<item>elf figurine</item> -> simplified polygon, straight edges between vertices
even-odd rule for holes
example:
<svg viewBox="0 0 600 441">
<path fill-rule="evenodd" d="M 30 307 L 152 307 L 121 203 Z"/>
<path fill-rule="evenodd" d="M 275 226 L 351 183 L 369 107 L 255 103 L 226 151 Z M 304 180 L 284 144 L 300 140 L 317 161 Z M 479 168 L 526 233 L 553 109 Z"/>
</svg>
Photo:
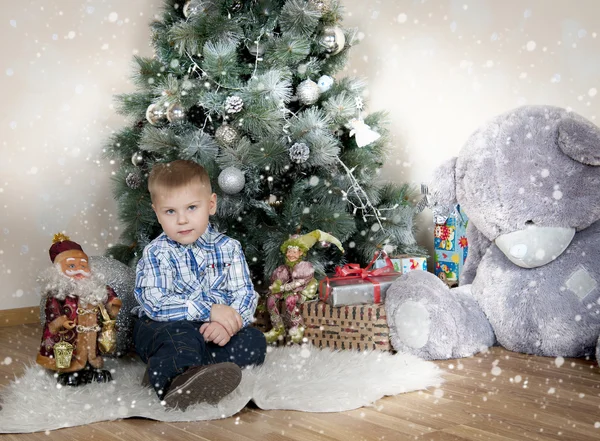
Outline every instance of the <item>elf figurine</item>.
<svg viewBox="0 0 600 441">
<path fill-rule="evenodd" d="M 115 320 L 122 303 L 113 290 L 91 274 L 88 257 L 83 251 L 80 245 L 60 233 L 54 236 L 53 243 L 49 250 L 50 258 L 54 265 L 46 271 L 41 280 L 45 283 L 41 293 L 45 298 L 45 320 L 41 344 L 36 361 L 43 367 L 58 373 L 57 380 L 60 384 L 72 386 L 93 382 L 107 382 L 112 380 L 111 372 L 102 369 L 104 360 L 100 354 L 114 351 L 116 344 Z"/>
<path fill-rule="evenodd" d="M 273 343 L 285 335 L 285 328 L 283 320 L 278 308 L 279 300 L 283 298 L 285 302 L 285 308 L 290 320 L 291 326 L 288 331 L 288 335 L 293 343 L 300 343 L 304 335 L 304 322 L 297 305 L 307 300 L 311 300 L 316 296 L 318 283 L 314 276 L 314 268 L 312 264 L 303 260 L 310 248 L 318 241 L 333 243 L 343 254 L 344 250 L 339 240 L 333 236 L 320 230 L 315 230 L 305 235 L 293 235 L 281 245 L 280 250 L 285 257 L 285 264 L 281 265 L 275 269 L 271 276 L 270 293 L 267 298 L 267 307 L 273 328 L 264 334 L 268 343 Z"/>
</svg>

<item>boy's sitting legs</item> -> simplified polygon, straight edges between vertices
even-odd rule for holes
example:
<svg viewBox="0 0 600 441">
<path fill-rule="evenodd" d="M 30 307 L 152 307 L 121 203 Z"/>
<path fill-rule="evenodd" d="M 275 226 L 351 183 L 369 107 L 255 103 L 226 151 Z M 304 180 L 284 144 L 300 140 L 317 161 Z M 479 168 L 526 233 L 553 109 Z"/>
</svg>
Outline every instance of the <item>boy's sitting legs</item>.
<svg viewBox="0 0 600 441">
<path fill-rule="evenodd" d="M 185 321 L 165 322 L 158 322 L 145 318 L 136 320 L 134 331 L 134 339 L 136 350 L 144 362 L 148 364 L 148 383 L 152 385 L 160 398 L 167 407 L 184 410 L 190 405 L 202 402 L 216 403 L 235 389 L 241 381 L 241 367 L 263 363 L 266 351 L 266 343 L 261 332 L 254 328 L 244 328 L 231 338 L 230 342 L 223 347 L 205 342 L 199 330 L 202 323 Z"/>
</svg>

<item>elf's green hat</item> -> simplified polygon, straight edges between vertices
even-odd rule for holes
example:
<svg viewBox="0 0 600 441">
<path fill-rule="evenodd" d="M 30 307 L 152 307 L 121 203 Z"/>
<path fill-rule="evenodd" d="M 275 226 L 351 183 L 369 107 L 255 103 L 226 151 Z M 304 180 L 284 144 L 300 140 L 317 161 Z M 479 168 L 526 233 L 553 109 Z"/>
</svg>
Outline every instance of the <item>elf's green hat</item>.
<svg viewBox="0 0 600 441">
<path fill-rule="evenodd" d="M 330 234 L 317 229 L 311 232 L 301 236 L 292 236 L 281 245 L 280 250 L 283 254 L 286 254 L 289 247 L 296 247 L 303 251 L 305 255 L 311 247 L 318 241 L 323 241 L 331 243 L 337 246 L 337 247 L 343 254 L 344 250 L 341 243 L 337 238 Z"/>
</svg>

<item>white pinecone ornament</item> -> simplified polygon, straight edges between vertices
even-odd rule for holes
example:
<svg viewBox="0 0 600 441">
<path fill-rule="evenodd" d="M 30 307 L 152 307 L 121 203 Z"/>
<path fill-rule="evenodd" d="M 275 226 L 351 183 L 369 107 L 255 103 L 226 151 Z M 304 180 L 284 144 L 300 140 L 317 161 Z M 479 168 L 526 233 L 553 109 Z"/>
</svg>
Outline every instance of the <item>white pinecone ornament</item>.
<svg viewBox="0 0 600 441">
<path fill-rule="evenodd" d="M 291 160 L 297 163 L 302 163 L 306 162 L 309 158 L 310 154 L 310 150 L 307 144 L 303 143 L 295 143 L 290 147 L 289 151 L 289 155 Z"/>
<path fill-rule="evenodd" d="M 237 96 L 231 96 L 226 99 L 225 105 L 225 109 L 227 113 L 232 114 L 237 113 L 241 111 L 243 107 L 243 101 L 241 97 Z"/>
</svg>

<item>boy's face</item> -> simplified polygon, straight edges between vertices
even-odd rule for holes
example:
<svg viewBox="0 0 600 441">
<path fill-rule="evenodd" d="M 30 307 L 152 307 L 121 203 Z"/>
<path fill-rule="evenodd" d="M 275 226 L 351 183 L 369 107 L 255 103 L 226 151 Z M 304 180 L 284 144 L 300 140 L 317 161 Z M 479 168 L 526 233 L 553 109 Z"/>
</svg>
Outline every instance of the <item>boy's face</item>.
<svg viewBox="0 0 600 441">
<path fill-rule="evenodd" d="M 216 213 L 216 194 L 211 194 L 208 186 L 196 181 L 182 187 L 169 190 L 158 190 L 154 196 L 154 200 L 152 206 L 165 233 L 169 238 L 181 244 L 190 244 L 196 241 L 206 230 L 209 220 L 209 216 Z"/>
</svg>

